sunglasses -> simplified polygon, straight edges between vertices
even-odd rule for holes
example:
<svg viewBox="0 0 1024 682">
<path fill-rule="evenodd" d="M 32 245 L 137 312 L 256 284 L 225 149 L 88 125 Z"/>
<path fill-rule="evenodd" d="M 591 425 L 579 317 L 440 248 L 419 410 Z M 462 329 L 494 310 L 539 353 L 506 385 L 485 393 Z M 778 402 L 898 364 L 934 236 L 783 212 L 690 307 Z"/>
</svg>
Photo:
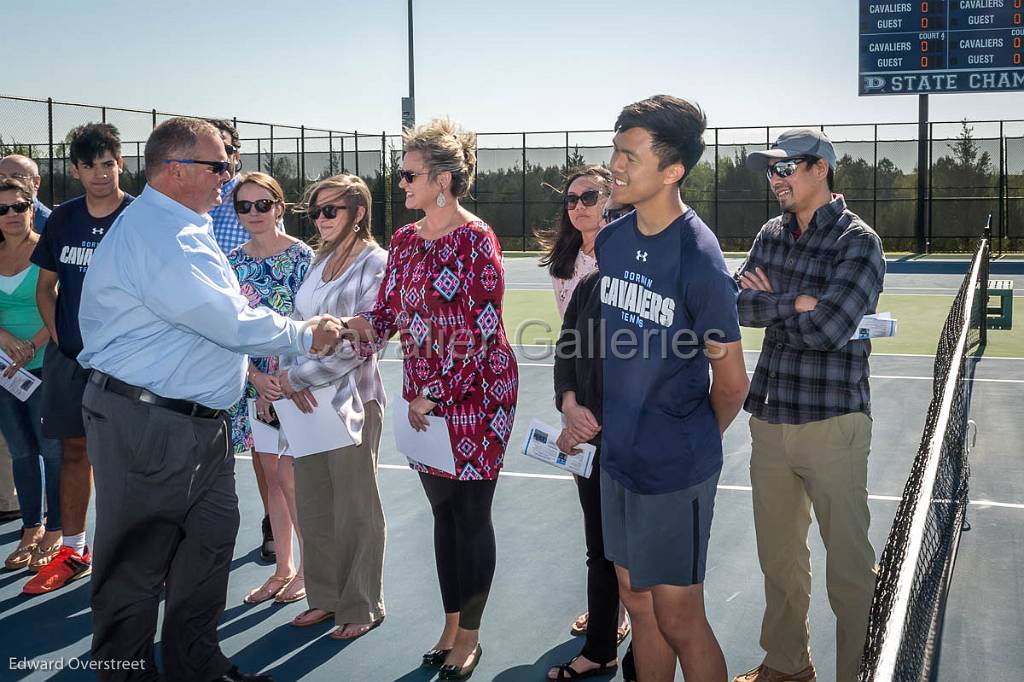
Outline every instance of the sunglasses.
<svg viewBox="0 0 1024 682">
<path fill-rule="evenodd" d="M 16 214 L 23 214 L 32 206 L 31 202 L 25 201 L 7 205 L 3 204 L 0 204 L 0 216 L 5 216 L 12 208 Z"/>
<path fill-rule="evenodd" d="M 573 194 L 566 194 L 564 197 L 564 203 L 567 209 L 571 210 L 575 209 L 580 201 L 586 207 L 593 207 L 598 201 L 604 192 L 599 190 L 587 190 L 579 195 Z"/>
<path fill-rule="evenodd" d="M 211 170 L 210 172 L 216 175 L 220 175 L 228 172 L 230 165 L 230 161 L 210 161 L 191 159 L 168 159 L 164 161 L 165 164 L 176 163 L 208 166 Z"/>
<path fill-rule="evenodd" d="M 225 144 L 224 148 L 226 153 L 230 156 L 234 154 L 238 151 L 238 147 L 231 144 Z"/>
<path fill-rule="evenodd" d="M 411 184 L 417 176 L 423 175 L 427 175 L 427 173 L 418 173 L 406 170 L 400 169 L 396 171 L 396 172 L 400 179 L 404 180 L 407 184 Z"/>
<path fill-rule="evenodd" d="M 314 221 L 318 219 L 322 213 L 326 219 L 334 219 L 340 210 L 347 210 L 351 207 L 344 205 L 326 205 L 321 207 L 315 206 L 309 208 L 307 212 L 309 217 Z"/>
<path fill-rule="evenodd" d="M 768 166 L 766 173 L 767 180 L 771 181 L 773 175 L 783 178 L 791 176 L 796 172 L 798 165 L 809 160 L 805 158 L 798 158 L 796 159 L 789 159 L 780 161 L 772 165 Z"/>
<path fill-rule="evenodd" d="M 620 218 L 633 210 L 625 207 L 620 207 L 618 208 L 611 208 L 605 209 L 602 213 L 602 219 L 605 223 L 609 223 Z"/>
<path fill-rule="evenodd" d="M 261 199 L 256 201 L 242 200 L 237 200 L 234 204 L 235 209 L 238 214 L 249 214 L 254 207 L 257 212 L 265 214 L 272 210 L 277 201 L 269 199 Z"/>
</svg>

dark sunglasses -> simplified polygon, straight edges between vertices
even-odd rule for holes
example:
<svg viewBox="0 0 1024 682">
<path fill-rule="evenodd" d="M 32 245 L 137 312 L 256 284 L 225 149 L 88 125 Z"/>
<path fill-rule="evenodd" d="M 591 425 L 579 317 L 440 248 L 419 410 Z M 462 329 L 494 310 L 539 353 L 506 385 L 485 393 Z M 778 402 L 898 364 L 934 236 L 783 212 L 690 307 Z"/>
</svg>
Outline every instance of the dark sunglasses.
<svg viewBox="0 0 1024 682">
<path fill-rule="evenodd" d="M 400 169 L 396 171 L 396 172 L 400 179 L 404 180 L 407 184 L 411 184 L 417 176 L 423 175 L 427 175 L 427 173 L 417 173 L 406 170 Z"/>
<path fill-rule="evenodd" d="M 5 216 L 11 208 L 16 214 L 23 214 L 32 206 L 31 202 L 25 201 L 7 205 L 3 204 L 0 204 L 0 216 Z"/>
<path fill-rule="evenodd" d="M 573 194 L 566 194 L 564 197 L 564 202 L 567 209 L 572 210 L 576 208 L 578 203 L 582 202 L 585 207 L 591 207 L 595 205 L 604 192 L 599 190 L 587 190 L 579 195 Z"/>
<path fill-rule="evenodd" d="M 768 166 L 766 173 L 766 178 L 770 181 L 773 175 L 783 178 L 791 176 L 796 172 L 798 165 L 809 160 L 806 158 L 798 158 L 796 159 L 789 159 L 780 161 L 772 165 Z"/>
<path fill-rule="evenodd" d="M 340 210 L 347 210 L 351 207 L 344 205 L 326 205 L 321 207 L 317 206 L 310 207 L 307 212 L 309 217 L 314 221 L 318 219 L 322 213 L 326 219 L 334 219 Z"/>
<path fill-rule="evenodd" d="M 225 144 L 224 148 L 226 153 L 230 156 L 234 154 L 238 151 L 238 147 L 231 144 Z"/>
<path fill-rule="evenodd" d="M 176 163 L 210 166 L 211 172 L 216 175 L 220 175 L 228 172 L 230 165 L 230 161 L 210 161 L 191 159 L 168 159 L 164 161 L 165 164 Z"/>
<path fill-rule="evenodd" d="M 607 208 L 602 213 L 602 219 L 605 223 L 609 223 L 620 218 L 630 212 L 632 209 L 625 207 L 621 207 L 617 208 Z"/>
<path fill-rule="evenodd" d="M 249 214 L 254 207 L 257 212 L 265 214 L 272 210 L 277 202 L 269 199 L 261 199 L 256 201 L 242 200 L 237 200 L 234 204 L 235 209 L 238 214 Z"/>
</svg>

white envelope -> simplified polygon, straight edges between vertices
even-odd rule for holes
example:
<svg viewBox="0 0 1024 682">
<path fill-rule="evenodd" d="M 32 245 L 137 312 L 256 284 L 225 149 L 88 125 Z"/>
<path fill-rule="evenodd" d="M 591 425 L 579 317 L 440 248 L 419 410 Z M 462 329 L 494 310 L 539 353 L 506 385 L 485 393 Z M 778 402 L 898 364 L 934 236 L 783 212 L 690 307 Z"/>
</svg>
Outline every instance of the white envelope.
<svg viewBox="0 0 1024 682">
<path fill-rule="evenodd" d="M 346 447 L 354 443 L 345 424 L 332 405 L 332 400 L 336 392 L 335 387 L 328 386 L 311 390 L 317 404 L 311 414 L 302 413 L 289 398 L 277 400 L 273 404 L 288 444 L 287 453 L 294 457 L 298 457 Z"/>
<path fill-rule="evenodd" d="M 413 429 L 408 420 L 409 403 L 402 398 L 394 402 L 393 411 L 393 423 L 397 449 L 409 459 L 419 463 L 448 473 L 454 476 L 456 472 L 454 455 L 452 449 L 446 420 L 442 417 L 426 416 L 429 423 L 427 431 L 417 431 Z"/>
<path fill-rule="evenodd" d="M 257 419 L 256 415 L 255 400 L 249 398 L 248 403 L 248 412 L 254 444 L 254 450 L 258 452 L 291 455 L 290 450 L 286 448 L 284 453 L 279 453 L 280 446 L 279 435 L 279 430 Z"/>
</svg>

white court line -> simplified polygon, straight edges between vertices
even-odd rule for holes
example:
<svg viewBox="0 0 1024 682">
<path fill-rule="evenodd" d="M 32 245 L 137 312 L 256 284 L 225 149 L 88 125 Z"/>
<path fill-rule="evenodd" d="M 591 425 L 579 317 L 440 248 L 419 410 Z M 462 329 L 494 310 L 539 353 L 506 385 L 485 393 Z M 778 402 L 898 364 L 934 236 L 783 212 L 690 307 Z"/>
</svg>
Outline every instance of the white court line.
<svg viewBox="0 0 1024 682">
<path fill-rule="evenodd" d="M 569 475 L 547 474 L 538 474 L 523 472 L 500 471 L 500 476 L 519 478 L 572 481 L 573 477 Z M 987 500 L 973 500 L 968 503 L 972 506 L 1003 508 L 1024 510 L 1024 503 L 1010 503 Z M 749 492 L 753 489 L 749 486 L 720 484 L 716 487 L 721 490 L 744 492 Z M 869 494 L 869 499 L 879 501 L 899 502 L 903 499 L 898 496 L 876 495 Z M 413 471 L 408 465 L 378 464 L 378 468 L 403 471 Z M 236 459 L 252 460 L 252 456 L 248 455 L 235 454 Z"/>
<path fill-rule="evenodd" d="M 934 359 L 934 354 L 887 353 L 886 353 L 872 351 L 871 357 L 903 357 L 926 358 Z M 513 349 L 522 348 L 553 348 L 555 344 L 554 340 L 549 344 L 512 344 Z M 1023 361 L 1024 357 L 981 356 L 985 361 L 995 360 Z M 746 348 L 743 353 L 760 353 L 760 349 L 752 349 Z"/>
</svg>

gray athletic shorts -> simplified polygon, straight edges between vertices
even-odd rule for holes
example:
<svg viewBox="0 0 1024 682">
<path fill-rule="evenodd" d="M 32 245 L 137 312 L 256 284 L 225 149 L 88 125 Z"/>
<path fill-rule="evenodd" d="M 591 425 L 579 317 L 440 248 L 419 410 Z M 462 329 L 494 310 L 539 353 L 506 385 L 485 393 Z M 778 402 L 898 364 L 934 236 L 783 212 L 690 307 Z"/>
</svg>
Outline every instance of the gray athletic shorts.
<svg viewBox="0 0 1024 682">
<path fill-rule="evenodd" d="M 661 585 L 691 586 L 704 582 L 707 552 L 719 472 L 697 484 L 681 490 L 662 494 L 640 494 L 627 489 L 601 469 L 601 504 L 605 558 L 630 571 L 631 587 L 638 589 Z"/>
<path fill-rule="evenodd" d="M 43 390 L 42 430 L 45 438 L 58 439 L 85 437 L 85 429 L 82 414 L 82 400 L 89 374 L 77 361 L 66 356 L 54 343 L 49 342 L 44 352 L 43 382 L 39 390 Z"/>
</svg>

